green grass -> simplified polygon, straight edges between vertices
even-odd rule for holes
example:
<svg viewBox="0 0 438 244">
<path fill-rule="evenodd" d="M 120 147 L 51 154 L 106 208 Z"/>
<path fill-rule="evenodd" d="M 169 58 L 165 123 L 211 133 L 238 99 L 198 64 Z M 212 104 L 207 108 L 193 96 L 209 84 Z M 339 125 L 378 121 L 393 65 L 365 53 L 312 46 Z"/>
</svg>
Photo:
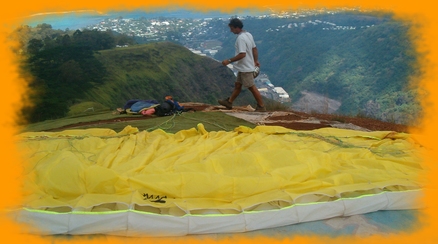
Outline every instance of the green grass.
<svg viewBox="0 0 438 244">
<path fill-rule="evenodd" d="M 264 104 L 267 111 L 289 111 L 290 109 L 290 105 L 284 104 L 280 102 L 273 100 L 265 98 L 264 99 Z"/>
<path fill-rule="evenodd" d="M 48 120 L 40 122 L 30 124 L 25 127 L 23 131 L 25 132 L 34 131 L 45 131 L 79 123 L 86 122 L 113 119 L 121 116 L 119 115 L 115 115 L 110 111 L 102 111 L 100 112 L 95 112 L 90 114 L 86 114 L 79 116 L 74 116 L 68 117 L 52 120 Z"/>
<path fill-rule="evenodd" d="M 24 131 L 61 131 L 63 126 L 67 126 L 85 122 L 108 120 L 110 119 L 117 122 L 107 123 L 95 123 L 92 125 L 88 125 L 76 126 L 70 129 L 108 128 L 118 132 L 129 125 L 138 128 L 140 131 L 145 130 L 151 131 L 157 129 L 161 129 L 169 133 L 175 133 L 181 130 L 196 128 L 199 123 L 202 123 L 207 131 L 231 131 L 235 128 L 242 125 L 254 128 L 255 125 L 245 120 L 233 117 L 221 112 L 185 112 L 179 115 L 160 117 L 155 117 L 148 119 L 125 121 L 118 121 L 116 120 L 125 117 L 143 117 L 139 115 L 122 115 L 114 114 L 110 111 L 100 112 L 94 114 L 77 117 L 71 117 L 54 120 L 50 120 L 42 122 L 31 124 L 26 127 Z"/>
<path fill-rule="evenodd" d="M 96 112 L 106 111 L 109 110 L 109 107 L 107 107 L 99 103 L 95 102 L 87 101 L 89 102 L 82 102 L 74 105 L 70 107 L 67 116 L 71 117 L 72 116 L 76 116 L 87 115 Z"/>
</svg>

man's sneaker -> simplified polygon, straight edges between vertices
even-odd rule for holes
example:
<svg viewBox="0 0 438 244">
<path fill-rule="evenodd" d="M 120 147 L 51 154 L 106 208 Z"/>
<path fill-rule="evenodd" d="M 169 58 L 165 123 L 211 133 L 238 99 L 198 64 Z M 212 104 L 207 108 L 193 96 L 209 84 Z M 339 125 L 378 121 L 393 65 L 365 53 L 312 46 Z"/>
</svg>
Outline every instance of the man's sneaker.
<svg viewBox="0 0 438 244">
<path fill-rule="evenodd" d="M 266 110 L 266 109 L 263 105 L 263 107 L 258 105 L 258 103 L 255 111 L 258 112 L 265 112 Z"/>
<path fill-rule="evenodd" d="M 229 98 L 227 98 L 223 100 L 218 100 L 218 102 L 219 104 L 224 106 L 228 109 L 232 109 L 232 104 L 233 103 L 229 102 Z"/>
</svg>

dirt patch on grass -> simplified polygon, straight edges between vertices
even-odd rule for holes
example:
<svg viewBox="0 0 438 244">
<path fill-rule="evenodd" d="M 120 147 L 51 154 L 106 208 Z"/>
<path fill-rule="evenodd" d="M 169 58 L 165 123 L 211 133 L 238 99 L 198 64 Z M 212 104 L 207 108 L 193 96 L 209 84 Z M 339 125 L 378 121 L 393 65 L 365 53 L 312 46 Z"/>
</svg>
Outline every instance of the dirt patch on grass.
<svg viewBox="0 0 438 244">
<path fill-rule="evenodd" d="M 329 114 L 308 114 L 301 112 L 292 112 L 282 115 L 269 117 L 268 120 L 276 121 L 274 124 L 297 130 L 301 130 L 311 126 L 307 125 L 299 121 L 304 121 L 308 120 L 319 121 L 320 125 L 315 125 L 315 128 L 330 127 L 338 127 L 335 125 L 344 124 L 351 124 L 360 127 L 364 128 L 371 131 L 389 131 L 404 132 L 408 132 L 409 127 L 405 125 L 391 123 L 369 118 L 351 117 Z M 287 122 L 281 122 L 283 121 L 289 121 Z"/>
</svg>

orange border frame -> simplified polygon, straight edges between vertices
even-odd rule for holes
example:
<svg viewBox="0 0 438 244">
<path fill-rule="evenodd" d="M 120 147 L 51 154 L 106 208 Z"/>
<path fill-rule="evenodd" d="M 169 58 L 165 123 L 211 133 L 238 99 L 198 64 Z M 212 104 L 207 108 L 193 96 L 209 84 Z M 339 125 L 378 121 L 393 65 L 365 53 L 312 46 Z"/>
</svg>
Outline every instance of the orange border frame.
<svg viewBox="0 0 438 244">
<path fill-rule="evenodd" d="M 0 96 L 2 107 L 0 126 L 0 139 L 2 155 L 1 185 L 0 218 L 0 236 L 6 241 L 17 243 L 76 242 L 101 243 L 151 242 L 170 243 L 177 242 L 203 243 L 207 242 L 238 243 L 270 242 L 287 243 L 309 243 L 351 241 L 358 243 L 378 242 L 383 243 L 417 243 L 422 242 L 429 243 L 438 237 L 437 216 L 437 210 L 432 209 L 438 195 L 435 189 L 438 177 L 433 177 L 437 171 L 436 164 L 437 154 L 433 149 L 437 135 L 436 118 L 437 86 L 435 82 L 437 71 L 437 31 L 438 18 L 433 5 L 429 2 L 390 0 L 384 1 L 380 0 L 360 1 L 356 3 L 346 0 L 330 0 L 326 1 L 304 0 L 297 2 L 292 2 L 284 0 L 271 4 L 266 1 L 258 0 L 242 0 L 238 1 L 224 0 L 207 3 L 199 0 L 165 1 L 161 4 L 147 0 L 133 0 L 129 1 L 103 0 L 99 1 L 79 0 L 67 2 L 45 0 L 33 1 L 25 0 L 4 5 L 1 9 L 2 22 L 0 36 L 2 43 L 0 47 L 1 57 L 1 81 L 2 87 Z M 420 229 L 411 232 L 401 233 L 388 236 L 375 236 L 367 238 L 342 237 L 332 238 L 321 236 L 296 236 L 289 239 L 279 239 L 275 237 L 261 236 L 253 239 L 237 238 L 232 238 L 217 240 L 210 239 L 172 238 L 147 239 L 141 238 L 125 238 L 105 236 L 64 238 L 34 236 L 20 233 L 20 226 L 5 216 L 8 210 L 20 204 L 20 188 L 22 183 L 20 179 L 21 167 L 19 152 L 14 142 L 14 135 L 18 133 L 20 129 L 14 123 L 19 120 L 15 113 L 20 107 L 22 103 L 22 96 L 26 92 L 24 79 L 19 74 L 17 64 L 7 41 L 7 37 L 10 32 L 22 23 L 25 17 L 41 12 L 74 11 L 86 9 L 101 11 L 169 8 L 185 8 L 197 11 L 220 10 L 227 12 L 242 9 L 255 9 L 268 6 L 274 9 L 280 10 L 286 8 L 310 8 L 361 7 L 362 9 L 375 10 L 379 9 L 392 12 L 401 19 L 418 24 L 418 28 L 413 31 L 420 60 L 420 66 L 424 72 L 419 84 L 430 94 L 421 101 L 427 114 L 420 123 L 423 130 L 412 132 L 419 135 L 418 139 L 426 147 L 428 152 L 424 155 L 426 163 L 430 169 L 427 176 L 429 185 L 426 190 L 425 204 L 432 207 L 425 210 Z"/>
</svg>

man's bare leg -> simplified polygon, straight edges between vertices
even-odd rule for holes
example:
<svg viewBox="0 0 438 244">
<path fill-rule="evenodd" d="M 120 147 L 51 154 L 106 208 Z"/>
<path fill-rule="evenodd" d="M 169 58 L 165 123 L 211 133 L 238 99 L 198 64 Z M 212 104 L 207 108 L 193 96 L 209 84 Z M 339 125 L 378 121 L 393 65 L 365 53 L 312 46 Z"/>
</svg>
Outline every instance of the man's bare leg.
<svg viewBox="0 0 438 244">
<path fill-rule="evenodd" d="M 255 85 L 248 88 L 250 90 L 254 97 L 257 102 L 257 103 L 260 107 L 264 107 L 264 103 L 261 95 L 256 86 Z"/>
<path fill-rule="evenodd" d="M 242 84 L 241 84 L 237 82 L 235 82 L 235 86 L 233 91 L 229 99 L 229 102 L 232 103 L 233 103 L 233 101 L 237 98 L 240 93 L 242 88 Z"/>
</svg>

